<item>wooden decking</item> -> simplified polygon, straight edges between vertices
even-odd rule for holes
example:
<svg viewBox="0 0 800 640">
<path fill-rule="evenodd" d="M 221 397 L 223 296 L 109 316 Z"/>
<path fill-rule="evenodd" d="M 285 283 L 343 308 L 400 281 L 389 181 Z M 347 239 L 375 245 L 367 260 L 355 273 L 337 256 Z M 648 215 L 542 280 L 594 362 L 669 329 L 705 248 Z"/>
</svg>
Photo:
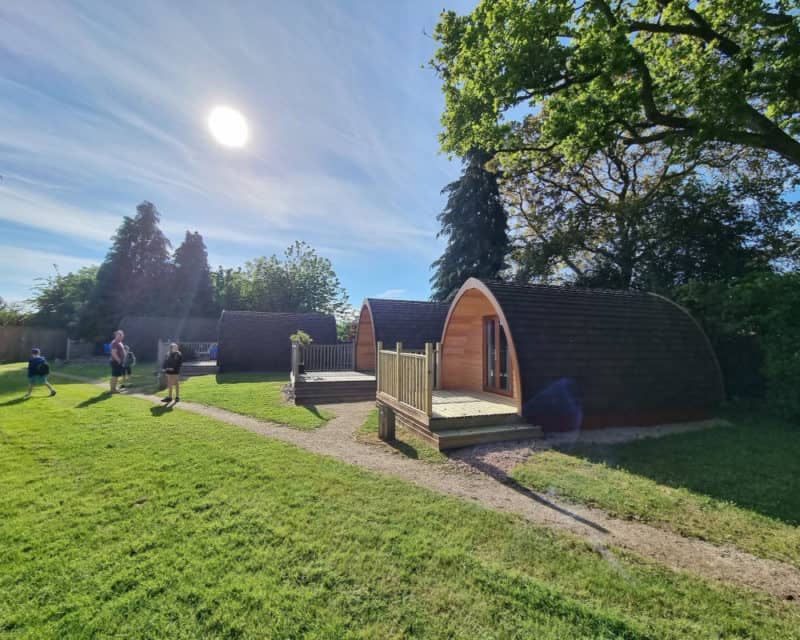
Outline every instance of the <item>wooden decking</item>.
<svg viewBox="0 0 800 640">
<path fill-rule="evenodd" d="M 441 449 L 454 448 L 482 443 L 541 437 L 541 427 L 526 424 L 517 413 L 516 405 L 512 399 L 492 393 L 457 390 L 434 390 L 432 400 L 433 409 L 430 418 L 421 412 L 396 401 L 384 394 L 378 394 L 378 401 L 393 409 L 400 424 L 413 431 Z"/>
<path fill-rule="evenodd" d="M 441 419 L 473 417 L 479 416 L 516 415 L 516 405 L 512 399 L 490 393 L 482 392 L 447 390 L 433 390 L 433 411 L 432 420 Z"/>
<path fill-rule="evenodd" d="M 295 404 L 306 405 L 374 400 L 376 391 L 376 377 L 370 374 L 354 371 L 320 371 L 299 374 L 293 378 L 292 383 Z"/>
</svg>

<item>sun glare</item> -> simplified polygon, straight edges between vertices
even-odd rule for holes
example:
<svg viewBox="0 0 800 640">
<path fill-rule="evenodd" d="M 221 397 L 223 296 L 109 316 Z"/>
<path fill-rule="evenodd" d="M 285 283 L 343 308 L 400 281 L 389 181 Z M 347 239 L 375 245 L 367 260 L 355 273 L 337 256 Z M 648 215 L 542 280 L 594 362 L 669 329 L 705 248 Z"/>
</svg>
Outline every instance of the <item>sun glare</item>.
<svg viewBox="0 0 800 640">
<path fill-rule="evenodd" d="M 241 148 L 247 143 L 249 135 L 247 122 L 243 115 L 237 110 L 226 106 L 217 106 L 210 111 L 208 118 L 208 126 L 211 133 L 215 140 L 221 144 L 228 147 Z"/>
</svg>

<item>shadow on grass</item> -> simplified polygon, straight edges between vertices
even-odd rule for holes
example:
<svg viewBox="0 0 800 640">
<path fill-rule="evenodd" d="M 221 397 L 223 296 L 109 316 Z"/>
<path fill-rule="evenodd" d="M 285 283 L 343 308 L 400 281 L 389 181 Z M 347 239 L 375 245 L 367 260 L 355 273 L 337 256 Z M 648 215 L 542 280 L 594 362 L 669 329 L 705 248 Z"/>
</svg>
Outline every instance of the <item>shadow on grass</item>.
<svg viewBox="0 0 800 640">
<path fill-rule="evenodd" d="M 30 397 L 20 397 L 0 403 L 0 407 L 12 406 L 23 403 L 31 399 Z"/>
<path fill-rule="evenodd" d="M 563 453 L 623 470 L 673 488 L 682 488 L 780 520 L 791 525 L 800 525 L 800 440 L 798 427 L 761 415 L 731 416 L 735 425 L 653 439 L 645 439 L 623 444 L 600 446 L 581 445 L 559 450 Z"/>
<path fill-rule="evenodd" d="M 151 407 L 150 410 L 151 415 L 155 417 L 160 417 L 164 415 L 173 411 L 174 405 L 170 404 L 163 404 Z"/>
<path fill-rule="evenodd" d="M 290 375 L 286 372 L 238 372 L 236 373 L 219 373 L 215 374 L 215 380 L 217 384 L 257 383 L 274 382 L 288 383 Z"/>
<path fill-rule="evenodd" d="M 87 399 L 76 405 L 76 408 L 86 408 L 93 405 L 111 398 L 113 394 L 109 391 L 104 391 L 97 395 Z"/>
<path fill-rule="evenodd" d="M 582 524 L 602 533 L 610 533 L 607 529 L 600 525 L 561 506 L 554 503 L 537 493 L 528 488 L 509 476 L 502 470 L 482 460 L 472 459 L 467 463 L 474 468 L 494 478 L 511 489 L 537 503 L 570 518 L 576 522 Z"/>
</svg>

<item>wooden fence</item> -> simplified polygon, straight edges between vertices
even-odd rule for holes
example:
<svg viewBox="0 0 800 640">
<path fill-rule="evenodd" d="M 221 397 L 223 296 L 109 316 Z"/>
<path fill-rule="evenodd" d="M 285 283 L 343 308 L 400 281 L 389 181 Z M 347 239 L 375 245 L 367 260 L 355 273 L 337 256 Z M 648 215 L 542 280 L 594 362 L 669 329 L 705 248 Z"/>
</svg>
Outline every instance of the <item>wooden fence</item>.
<svg viewBox="0 0 800 640">
<path fill-rule="evenodd" d="M 354 366 L 354 343 L 343 343 L 339 344 L 312 344 L 304 346 L 301 349 L 302 361 L 306 371 L 346 371 L 353 370 Z"/>
<path fill-rule="evenodd" d="M 2 326 L 0 330 L 0 362 L 8 362 L 27 361 L 30 357 L 31 348 L 36 347 L 41 349 L 42 355 L 51 360 L 66 357 L 67 334 L 65 330 L 25 326 Z"/>
<path fill-rule="evenodd" d="M 394 351 L 383 349 L 382 343 L 378 342 L 377 355 L 377 390 L 392 399 L 424 413 L 430 417 L 432 413 L 432 393 L 435 386 L 435 364 L 436 358 L 434 346 L 427 342 L 423 353 L 403 351 L 402 343 L 397 343 Z"/>
<path fill-rule="evenodd" d="M 170 342 L 178 342 L 181 348 L 190 349 L 194 352 L 194 360 L 208 360 L 212 359 L 210 353 L 213 345 L 217 344 L 215 341 L 191 342 L 168 340 L 159 340 L 157 348 L 157 358 L 156 362 L 160 365 L 168 355 Z"/>
</svg>

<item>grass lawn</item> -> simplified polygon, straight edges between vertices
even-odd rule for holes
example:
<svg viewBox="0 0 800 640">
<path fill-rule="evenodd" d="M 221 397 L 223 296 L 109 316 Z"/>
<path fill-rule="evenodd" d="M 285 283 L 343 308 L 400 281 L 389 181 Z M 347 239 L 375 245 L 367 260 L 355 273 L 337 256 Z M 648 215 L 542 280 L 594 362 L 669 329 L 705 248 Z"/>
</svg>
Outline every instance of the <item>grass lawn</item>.
<svg viewBox="0 0 800 640">
<path fill-rule="evenodd" d="M 57 364 L 51 363 L 51 370 L 53 374 L 61 372 L 105 381 L 110 380 L 110 367 L 108 362 L 84 362 L 76 361 L 67 363 Z M 143 391 L 150 392 L 156 390 L 156 378 L 154 374 L 156 367 L 155 362 L 141 362 L 132 368 L 132 377 L 131 386 Z M 60 379 L 57 375 L 50 381 L 54 384 L 58 384 Z"/>
<path fill-rule="evenodd" d="M 155 406 L 132 397 L 104 395 L 91 385 L 63 382 L 58 396 L 20 400 L 25 382 L 22 366 L 0 366 L 0 636 L 11 638 L 378 638 L 800 638 L 800 608 L 747 591 L 724 587 L 621 555 L 611 562 L 579 540 L 531 526 L 520 520 L 355 468 L 197 415 Z"/>
<path fill-rule="evenodd" d="M 368 416 L 364 423 L 357 432 L 357 439 L 368 444 L 390 448 L 403 455 L 410 458 L 423 460 L 429 462 L 441 462 L 446 460 L 446 456 L 436 448 L 399 425 L 396 427 L 395 442 L 389 444 L 378 439 L 378 411 L 376 407 Z"/>
<path fill-rule="evenodd" d="M 222 374 L 193 377 L 181 382 L 181 399 L 218 407 L 242 414 L 301 429 L 314 429 L 326 423 L 334 415 L 308 407 L 301 407 L 284 403 L 280 389 L 289 381 L 286 373 L 248 373 L 244 374 Z M 107 379 L 110 373 L 108 364 L 99 363 L 72 363 L 53 368 L 54 372 L 61 372 L 99 379 Z M 133 387 L 142 392 L 152 393 L 156 391 L 155 376 L 155 363 L 144 363 L 133 368 Z M 62 380 L 55 376 L 51 381 L 56 385 Z"/>
<path fill-rule="evenodd" d="M 601 508 L 621 517 L 656 523 L 683 534 L 718 543 L 728 543 L 759 556 L 786 561 L 800 567 L 800 440 L 797 427 L 773 419 L 745 415 L 732 418 L 733 426 L 609 446 L 579 446 L 569 451 L 550 451 L 538 453 L 513 471 L 512 477 L 525 486 L 542 491 L 553 491 L 560 496 Z"/>
<path fill-rule="evenodd" d="M 320 427 L 333 417 L 331 413 L 317 410 L 313 407 L 297 406 L 284 402 L 281 391 L 288 381 L 288 375 L 284 373 L 243 373 L 239 374 L 223 374 L 193 377 L 181 383 L 181 399 L 222 408 L 230 411 L 297 428 L 308 430 Z"/>
</svg>

